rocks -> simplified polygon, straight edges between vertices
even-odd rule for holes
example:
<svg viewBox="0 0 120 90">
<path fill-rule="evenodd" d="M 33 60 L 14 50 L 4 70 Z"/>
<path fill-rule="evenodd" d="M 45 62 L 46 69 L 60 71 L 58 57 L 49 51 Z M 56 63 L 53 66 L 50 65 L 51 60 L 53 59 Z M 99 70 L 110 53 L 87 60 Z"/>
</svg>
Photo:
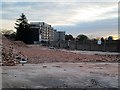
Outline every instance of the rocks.
<svg viewBox="0 0 120 90">
<path fill-rule="evenodd" d="M 27 45 L 21 41 L 14 41 L 14 44 L 18 46 L 19 47 L 27 47 Z"/>
<path fill-rule="evenodd" d="M 11 53 L 11 50 L 8 50 L 7 53 L 1 52 L 3 53 L 2 56 L 2 65 L 5 66 L 14 66 L 20 62 L 15 58 L 16 54 L 12 51 Z"/>
<path fill-rule="evenodd" d="M 15 57 L 19 57 L 20 58 L 21 54 L 20 56 L 21 53 L 16 49 L 20 47 L 18 45 L 13 42 L 15 41 L 11 41 L 6 38 L 7 37 L 2 36 L 2 45 L 1 43 L 2 47 L 2 66 L 14 66 L 19 63 L 19 62 L 18 58 Z M 25 46 L 24 44 L 23 46 Z"/>
<path fill-rule="evenodd" d="M 4 66 L 8 65 L 6 66 L 12 66 L 16 65 L 17 62 L 16 61 L 14 57 L 16 56 L 13 54 L 13 47 L 11 46 L 9 47 L 3 47 L 2 52 L 2 65 Z"/>
<path fill-rule="evenodd" d="M 47 66 L 45 65 L 43 65 L 43 68 L 47 68 Z"/>
</svg>

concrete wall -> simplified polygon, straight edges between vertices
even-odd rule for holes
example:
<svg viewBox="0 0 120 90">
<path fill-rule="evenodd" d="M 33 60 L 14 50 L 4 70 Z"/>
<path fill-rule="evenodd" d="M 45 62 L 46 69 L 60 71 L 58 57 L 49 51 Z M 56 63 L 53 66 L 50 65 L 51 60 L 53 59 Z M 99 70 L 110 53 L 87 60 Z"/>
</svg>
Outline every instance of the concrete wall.
<svg viewBox="0 0 120 90">
<path fill-rule="evenodd" d="M 50 42 L 50 46 L 52 46 L 58 48 L 64 48 L 74 50 L 81 50 L 96 51 L 103 51 L 116 52 L 120 52 L 120 46 L 119 45 L 120 41 L 116 40 L 114 41 L 107 41 L 104 43 L 103 43 L 100 45 L 97 44 L 97 41 L 87 41 L 83 42 L 77 41 L 58 41 L 60 42 L 54 41 Z"/>
</svg>

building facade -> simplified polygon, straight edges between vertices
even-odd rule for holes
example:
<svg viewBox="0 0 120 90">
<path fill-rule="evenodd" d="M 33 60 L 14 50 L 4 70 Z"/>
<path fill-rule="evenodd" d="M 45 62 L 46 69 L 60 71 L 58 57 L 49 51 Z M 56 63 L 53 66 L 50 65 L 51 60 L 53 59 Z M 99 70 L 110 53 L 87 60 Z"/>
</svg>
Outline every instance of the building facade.
<svg viewBox="0 0 120 90">
<path fill-rule="evenodd" d="M 54 41 L 60 41 L 65 40 L 65 32 L 63 31 L 55 31 L 54 34 L 55 32 L 54 37 Z"/>
<path fill-rule="evenodd" d="M 33 40 L 37 42 L 40 41 L 38 42 L 45 41 L 54 41 L 61 40 L 65 40 L 65 32 L 61 31 L 59 31 L 55 30 L 52 26 L 44 22 L 30 22 L 30 29 L 35 32 L 33 32 L 35 39 Z"/>
</svg>

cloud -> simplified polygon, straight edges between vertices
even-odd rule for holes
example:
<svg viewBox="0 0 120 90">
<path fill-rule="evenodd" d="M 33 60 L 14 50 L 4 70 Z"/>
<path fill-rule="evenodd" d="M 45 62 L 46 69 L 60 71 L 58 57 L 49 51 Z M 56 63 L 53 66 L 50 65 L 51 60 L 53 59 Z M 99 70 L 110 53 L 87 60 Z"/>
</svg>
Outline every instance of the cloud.
<svg viewBox="0 0 120 90">
<path fill-rule="evenodd" d="M 3 3 L 3 1 L 6 2 L 119 2 L 119 0 L 2 0 Z"/>
<path fill-rule="evenodd" d="M 50 3 L 46 2 L 48 3 L 43 2 L 37 3 L 26 2 L 22 3 L 22 2 L 17 3 L 9 4 L 10 2 L 8 3 L 3 3 L 3 19 L 10 19 L 17 18 L 19 14 L 23 12 L 27 15 L 29 19 L 33 21 L 36 20 L 40 21 L 43 20 L 51 23 L 54 24 L 56 23 L 56 25 L 63 23 L 70 23 L 83 22 L 94 21 L 108 18 L 112 18 L 117 17 L 117 14 L 113 13 L 109 15 L 107 13 L 118 10 L 117 9 L 117 4 L 111 3 L 106 3 L 105 5 L 102 3 L 52 3 L 52 2 Z"/>
<path fill-rule="evenodd" d="M 83 31 L 85 31 L 82 33 L 89 33 L 94 32 L 94 36 L 106 34 L 106 36 L 108 31 L 109 33 L 109 31 L 115 34 L 116 33 L 116 27 L 117 25 L 116 20 L 118 17 L 118 3 L 114 2 L 107 2 L 95 3 L 91 2 L 87 3 L 81 2 L 83 3 L 77 2 L 64 2 L 66 3 L 60 2 L 3 2 L 2 5 L 2 19 L 4 22 L 3 27 L 7 27 L 11 25 L 12 29 L 13 29 L 14 21 L 19 17 L 21 13 L 25 13 L 29 21 L 43 21 L 48 23 L 55 27 L 57 29 L 64 30 L 68 33 L 74 34 L 75 35 Z M 98 34 L 95 30 L 99 31 L 99 33 Z M 114 29 L 115 31 L 113 31 Z"/>
<path fill-rule="evenodd" d="M 104 37 L 114 34 L 114 35 L 118 35 L 118 19 L 116 18 L 114 19 L 110 19 L 98 21 L 89 23 L 90 22 L 82 23 L 77 23 L 77 25 L 73 26 L 56 26 L 54 27 L 60 29 L 58 30 L 62 30 L 66 31 L 67 34 L 73 33 L 71 34 L 76 37 L 77 35 L 81 34 L 85 34 L 90 36 L 99 37 L 104 36 Z"/>
</svg>

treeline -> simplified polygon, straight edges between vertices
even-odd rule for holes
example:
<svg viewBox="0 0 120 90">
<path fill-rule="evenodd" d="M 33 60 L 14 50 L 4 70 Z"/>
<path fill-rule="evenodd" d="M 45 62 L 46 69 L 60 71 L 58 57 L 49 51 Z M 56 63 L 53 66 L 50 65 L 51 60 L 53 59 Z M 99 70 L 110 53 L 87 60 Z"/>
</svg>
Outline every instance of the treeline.
<svg viewBox="0 0 120 90">
<path fill-rule="evenodd" d="M 31 30 L 27 19 L 25 15 L 26 14 L 21 13 L 23 14 L 16 20 L 15 26 L 16 32 L 15 32 L 11 30 L 2 30 L 2 32 L 1 33 L 6 37 L 12 40 L 15 40 L 22 41 L 27 44 L 33 43 L 34 42 L 34 38 L 33 40 L 35 34 L 32 33 L 34 33 L 33 30 Z M 80 41 L 95 40 L 99 40 L 97 39 L 93 38 L 95 39 L 90 39 L 87 35 L 81 34 L 74 38 L 70 33 L 69 35 L 65 35 L 65 40 L 68 41 L 74 41 L 75 40 Z M 112 38 L 114 37 L 110 36 L 106 39 L 112 41 L 114 39 Z M 99 38 L 102 40 L 100 41 L 104 41 L 107 40 L 103 38 L 103 37 Z"/>
<path fill-rule="evenodd" d="M 75 41 L 73 40 L 82 41 L 93 40 L 94 41 L 101 40 L 103 43 L 105 40 L 112 41 L 113 40 L 113 36 L 109 36 L 108 38 L 102 38 L 104 37 L 99 38 L 95 38 L 91 39 L 86 35 L 82 34 L 78 35 L 75 39 L 70 33 L 69 35 L 65 35 L 65 40 L 68 41 Z"/>
<path fill-rule="evenodd" d="M 21 36 L 21 34 L 18 34 L 18 36 L 20 36 L 20 37 L 17 37 L 17 32 L 13 31 L 13 30 L 6 30 L 6 29 L 2 30 L 0 33 L 9 39 L 11 39 L 11 40 L 20 40 L 21 41 L 27 42 L 27 40 L 29 40 L 30 38 L 27 39 L 23 39 L 26 38 L 26 36 L 27 34 L 31 34 L 29 32 L 23 32 L 25 35 L 23 35 Z M 77 41 L 87 41 L 87 40 L 93 40 L 94 41 L 98 40 L 98 38 L 93 38 L 93 39 L 91 39 L 86 35 L 81 34 L 79 35 L 75 38 L 70 34 L 69 35 L 66 34 L 65 36 L 65 39 L 66 41 L 74 41 L 74 40 L 77 40 Z M 109 40 L 109 41 L 112 41 L 113 40 L 113 37 L 112 36 L 109 36 L 109 37 L 104 39 L 103 37 L 99 38 L 99 39 L 101 39 L 101 41 L 104 41 L 104 40 Z M 30 36 L 27 36 L 27 37 L 30 37 Z M 23 36 L 25 36 L 24 38 Z"/>
</svg>

